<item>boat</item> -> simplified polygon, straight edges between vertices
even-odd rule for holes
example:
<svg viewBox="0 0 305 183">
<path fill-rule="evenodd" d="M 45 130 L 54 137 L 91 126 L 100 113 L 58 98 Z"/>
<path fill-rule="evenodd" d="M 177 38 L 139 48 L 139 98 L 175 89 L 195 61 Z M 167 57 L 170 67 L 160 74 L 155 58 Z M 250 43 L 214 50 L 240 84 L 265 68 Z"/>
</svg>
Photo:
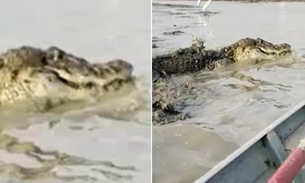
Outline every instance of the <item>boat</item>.
<svg viewBox="0 0 305 183">
<path fill-rule="evenodd" d="M 276 181 L 271 181 L 275 176 L 279 177 L 278 172 L 284 173 L 278 183 L 286 183 L 283 179 L 289 177 L 292 170 L 294 174 L 290 181 L 294 183 L 305 183 L 305 169 L 302 167 L 305 162 L 305 148 L 304 142 L 305 136 L 305 101 L 303 101 L 272 123 L 250 140 L 231 154 L 205 174 L 193 183 L 255 183 L 278 182 Z M 295 149 L 301 150 L 299 152 L 304 154 L 300 159 L 298 159 L 292 155 Z M 287 163 L 291 165 L 289 168 L 285 167 Z M 300 141 L 303 141 L 303 145 L 300 146 Z M 294 168 L 297 166 L 301 166 L 298 168 Z"/>
</svg>

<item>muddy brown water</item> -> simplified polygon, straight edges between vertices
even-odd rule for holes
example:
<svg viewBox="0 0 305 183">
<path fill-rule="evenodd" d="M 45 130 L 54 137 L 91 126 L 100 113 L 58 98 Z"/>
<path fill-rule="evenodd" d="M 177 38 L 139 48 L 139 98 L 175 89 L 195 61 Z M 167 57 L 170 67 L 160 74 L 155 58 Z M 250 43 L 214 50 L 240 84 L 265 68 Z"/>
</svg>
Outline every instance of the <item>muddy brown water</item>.
<svg viewBox="0 0 305 183">
<path fill-rule="evenodd" d="M 32 0 L 22 3 L 14 1 L 1 1 L 0 14 L 1 27 L 0 34 L 1 39 L 0 50 L 2 52 L 9 48 L 24 45 L 28 45 L 44 48 L 54 45 L 78 56 L 83 57 L 92 62 L 103 62 L 117 57 L 131 62 L 135 67 L 135 73 L 138 77 L 139 90 L 116 97 L 108 98 L 97 104 L 88 106 L 72 104 L 45 114 L 23 115 L 2 109 L 0 113 L 0 182 L 7 183 L 32 182 L 43 183 L 57 183 L 68 182 L 75 183 L 108 182 L 145 182 L 151 179 L 151 139 L 150 116 L 150 75 L 150 49 L 151 31 L 150 14 L 151 2 L 139 0 L 106 0 L 102 1 L 94 0 L 89 2 L 84 0 L 44 1 Z"/>
<path fill-rule="evenodd" d="M 199 8 L 195 7 L 197 1 L 154 1 L 154 3 L 163 3 L 175 5 L 169 6 L 154 4 L 153 9 L 153 43 L 157 46 L 153 50 L 153 56 L 191 45 L 193 37 L 200 37 L 204 39 L 208 48 L 218 48 L 232 43 L 242 38 L 249 37 L 260 37 L 274 43 L 286 42 L 292 45 L 296 59 L 286 59 L 271 63 L 264 63 L 257 65 L 238 65 L 212 72 L 204 72 L 191 76 L 177 77 L 176 80 L 192 82 L 198 93 L 196 100 L 191 99 L 187 101 L 189 106 L 184 110 L 196 116 L 190 119 L 153 128 L 153 183 L 169 182 L 176 183 L 193 182 L 222 160 L 228 155 L 246 142 L 264 128 L 305 98 L 304 92 L 305 86 L 305 66 L 303 56 L 305 52 L 305 25 L 301 23 L 300 18 L 305 16 L 304 10 L 305 3 L 256 3 L 228 2 L 212 2 L 209 11 L 221 13 L 206 17 L 201 14 Z M 181 31 L 179 35 L 170 35 L 163 32 Z"/>
</svg>

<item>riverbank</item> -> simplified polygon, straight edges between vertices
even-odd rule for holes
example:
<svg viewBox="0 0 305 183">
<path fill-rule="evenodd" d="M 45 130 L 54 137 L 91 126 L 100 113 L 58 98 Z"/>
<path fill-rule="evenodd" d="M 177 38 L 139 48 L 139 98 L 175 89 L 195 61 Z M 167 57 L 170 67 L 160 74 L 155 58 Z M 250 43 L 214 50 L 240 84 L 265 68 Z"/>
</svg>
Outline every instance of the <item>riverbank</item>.
<svg viewBox="0 0 305 183">
<path fill-rule="evenodd" d="M 303 0 L 214 0 L 212 1 L 225 2 L 246 2 L 250 3 L 261 2 L 304 2 L 305 4 L 305 1 Z M 162 1 L 177 1 L 175 2 L 184 1 L 191 1 L 198 2 L 195 0 L 158 0 L 159 2 Z M 204 2 L 206 1 L 202 1 L 202 3 Z M 157 2 L 156 0 L 155 2 Z"/>
</svg>

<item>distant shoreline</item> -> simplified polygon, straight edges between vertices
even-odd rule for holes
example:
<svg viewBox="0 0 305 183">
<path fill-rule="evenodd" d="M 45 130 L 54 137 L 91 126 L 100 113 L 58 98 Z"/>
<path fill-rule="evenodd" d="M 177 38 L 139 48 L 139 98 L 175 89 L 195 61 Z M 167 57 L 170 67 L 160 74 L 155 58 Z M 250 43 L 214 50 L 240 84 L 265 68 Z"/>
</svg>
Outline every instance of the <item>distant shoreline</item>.
<svg viewBox="0 0 305 183">
<path fill-rule="evenodd" d="M 213 1 L 217 1 L 232 2 L 242 2 L 249 3 L 264 2 L 304 2 L 305 4 L 305 0 L 211 0 Z M 167 1 L 192 1 L 196 2 L 198 0 L 158 0 L 154 2 Z M 202 0 L 202 2 L 204 2 L 207 0 Z"/>
</svg>

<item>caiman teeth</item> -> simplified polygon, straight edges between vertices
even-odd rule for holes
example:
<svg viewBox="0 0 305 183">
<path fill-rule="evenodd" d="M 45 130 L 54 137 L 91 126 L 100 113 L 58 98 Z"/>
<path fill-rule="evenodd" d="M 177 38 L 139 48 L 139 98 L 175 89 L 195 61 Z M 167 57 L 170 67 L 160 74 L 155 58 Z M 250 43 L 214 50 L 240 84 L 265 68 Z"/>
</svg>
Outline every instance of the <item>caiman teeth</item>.
<svg viewBox="0 0 305 183">
<path fill-rule="evenodd" d="M 273 55 L 280 54 L 278 55 L 283 55 L 288 53 L 290 51 L 283 51 L 285 50 L 281 51 L 268 51 L 264 48 L 260 47 L 257 48 L 262 52 L 266 54 Z"/>
</svg>

